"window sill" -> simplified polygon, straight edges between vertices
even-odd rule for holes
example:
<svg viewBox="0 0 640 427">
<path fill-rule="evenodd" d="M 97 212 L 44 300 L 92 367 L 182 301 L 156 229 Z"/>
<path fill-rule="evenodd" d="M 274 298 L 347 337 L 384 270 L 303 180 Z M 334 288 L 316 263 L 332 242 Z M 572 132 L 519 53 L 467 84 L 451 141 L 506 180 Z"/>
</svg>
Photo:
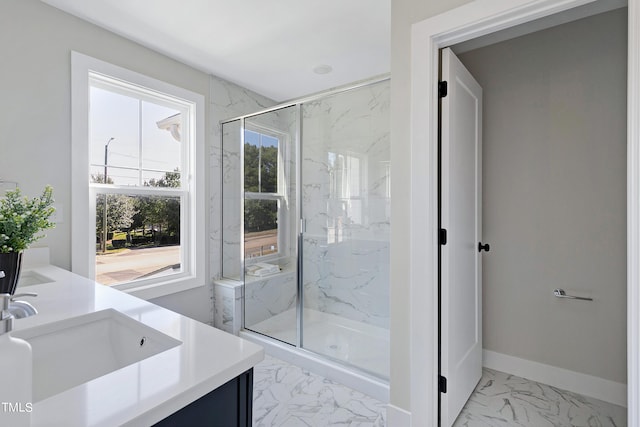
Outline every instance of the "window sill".
<svg viewBox="0 0 640 427">
<path fill-rule="evenodd" d="M 134 287 L 135 288 L 119 289 L 119 290 L 123 292 L 142 299 L 147 300 L 153 299 L 180 292 L 204 286 L 204 283 L 193 277 L 188 278 L 182 278 L 160 283 L 156 283 Z M 112 286 L 117 290 L 118 286 Z"/>
</svg>

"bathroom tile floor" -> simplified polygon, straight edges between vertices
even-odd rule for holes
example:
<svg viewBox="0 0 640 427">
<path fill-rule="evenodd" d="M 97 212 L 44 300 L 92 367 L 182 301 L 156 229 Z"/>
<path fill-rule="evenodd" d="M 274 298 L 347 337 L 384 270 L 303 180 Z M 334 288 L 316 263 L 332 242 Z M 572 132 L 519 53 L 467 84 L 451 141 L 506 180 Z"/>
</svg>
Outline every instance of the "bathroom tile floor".
<svg viewBox="0 0 640 427">
<path fill-rule="evenodd" d="M 295 427 L 300 426 L 367 426 L 384 427 L 386 420 L 386 405 L 370 397 L 288 363 L 267 355 L 264 360 L 254 368 L 254 394 L 253 423 L 254 427 L 267 426 Z M 543 427 L 623 427 L 627 425 L 625 408 L 497 371 L 485 368 L 481 380 L 456 421 L 453 427 L 495 427 L 510 426 Z"/>
<path fill-rule="evenodd" d="M 456 421 L 453 427 L 485 427 L 508 426 L 544 427 L 623 427 L 627 425 L 625 408 L 595 399 L 587 397 L 505 373 L 484 368 L 481 380 Z"/>
<path fill-rule="evenodd" d="M 254 367 L 254 391 L 253 426 L 281 426 L 286 427 L 309 426 L 320 426 L 385 427 L 386 404 L 361 393 L 278 359 L 266 355 L 265 360 Z"/>
</svg>

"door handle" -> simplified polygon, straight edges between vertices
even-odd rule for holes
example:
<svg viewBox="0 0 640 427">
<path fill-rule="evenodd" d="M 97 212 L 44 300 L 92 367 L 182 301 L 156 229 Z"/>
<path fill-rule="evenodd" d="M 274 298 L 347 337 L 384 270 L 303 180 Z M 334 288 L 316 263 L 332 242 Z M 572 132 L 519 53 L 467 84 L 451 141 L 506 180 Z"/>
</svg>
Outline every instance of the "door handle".
<svg viewBox="0 0 640 427">
<path fill-rule="evenodd" d="M 482 242 L 479 242 L 478 245 L 478 251 L 481 252 L 484 250 L 484 251 L 489 252 L 490 250 L 490 246 L 488 243 L 483 245 Z"/>
<path fill-rule="evenodd" d="M 585 297 L 581 297 L 569 295 L 565 294 L 567 293 L 562 289 L 555 289 L 554 292 L 554 296 L 560 298 L 572 299 L 588 301 L 593 301 L 593 298 Z"/>
</svg>

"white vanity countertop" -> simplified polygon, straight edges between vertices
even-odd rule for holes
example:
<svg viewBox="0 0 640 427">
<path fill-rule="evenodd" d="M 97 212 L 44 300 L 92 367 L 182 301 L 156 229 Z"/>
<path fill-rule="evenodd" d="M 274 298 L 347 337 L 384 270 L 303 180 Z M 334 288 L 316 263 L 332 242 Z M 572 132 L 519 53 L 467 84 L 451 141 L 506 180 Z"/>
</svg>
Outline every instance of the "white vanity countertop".
<svg viewBox="0 0 640 427">
<path fill-rule="evenodd" d="M 178 346 L 38 402 L 34 402 L 31 418 L 33 426 L 139 426 L 152 425 L 251 368 L 265 357 L 263 349 L 259 346 L 194 320 L 53 266 L 43 266 L 32 269 L 36 273 L 56 280 L 51 283 L 20 287 L 16 292 L 37 292 L 39 297 L 26 299 L 39 311 L 38 315 L 14 321 L 14 330 L 20 330 L 111 308 L 181 341 Z"/>
</svg>

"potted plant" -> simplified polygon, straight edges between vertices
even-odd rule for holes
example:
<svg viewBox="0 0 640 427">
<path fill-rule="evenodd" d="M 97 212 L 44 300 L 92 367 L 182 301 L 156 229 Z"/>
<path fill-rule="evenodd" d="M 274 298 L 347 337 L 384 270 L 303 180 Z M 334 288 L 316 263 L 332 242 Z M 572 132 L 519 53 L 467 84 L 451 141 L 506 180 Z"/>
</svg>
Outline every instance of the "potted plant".
<svg viewBox="0 0 640 427">
<path fill-rule="evenodd" d="M 46 229 L 54 227 L 54 223 L 49 220 L 54 211 L 53 204 L 53 190 L 51 186 L 46 186 L 41 196 L 33 199 L 23 197 L 19 188 L 7 192 L 4 198 L 0 199 L 0 271 L 4 271 L 4 278 L 0 273 L 0 293 L 14 294 L 21 270 L 23 250 L 28 248 L 31 244 L 44 236 L 41 232 Z"/>
</svg>

